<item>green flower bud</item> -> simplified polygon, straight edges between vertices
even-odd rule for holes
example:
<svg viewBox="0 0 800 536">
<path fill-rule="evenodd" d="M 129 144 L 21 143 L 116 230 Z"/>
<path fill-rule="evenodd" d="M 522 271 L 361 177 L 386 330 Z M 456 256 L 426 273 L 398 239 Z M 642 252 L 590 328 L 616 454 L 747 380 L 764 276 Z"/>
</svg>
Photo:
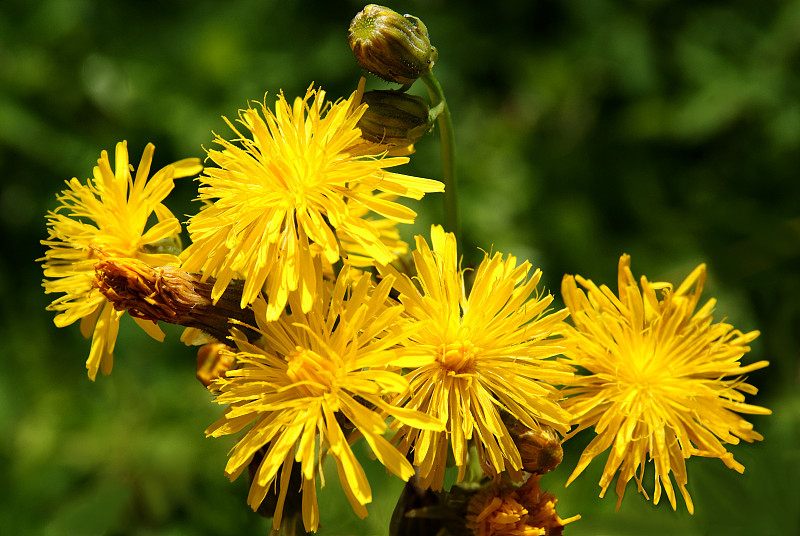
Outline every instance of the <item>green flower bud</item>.
<svg viewBox="0 0 800 536">
<path fill-rule="evenodd" d="M 147 244 L 142 245 L 140 249 L 143 253 L 152 254 L 169 254 L 177 256 L 182 252 L 183 249 L 180 235 L 176 234 Z"/>
<path fill-rule="evenodd" d="M 563 452 L 560 439 L 555 431 L 546 425 L 535 429 L 530 429 L 511 415 L 504 412 L 502 418 L 510 435 L 520 454 L 524 471 L 532 473 L 543 474 L 556 468 L 561 462 L 563 458 Z"/>
<path fill-rule="evenodd" d="M 561 443 L 555 431 L 548 427 L 543 427 L 536 430 L 527 430 L 515 435 L 512 431 L 512 437 L 520 453 L 524 469 L 532 473 L 543 474 L 556 468 L 561 462 L 563 458 L 563 452 Z"/>
<path fill-rule="evenodd" d="M 422 75 L 430 71 L 438 55 L 435 48 L 431 46 L 427 29 L 421 20 L 411 15 L 401 15 L 386 7 L 369 4 L 351 22 L 348 32 L 348 40 L 357 62 L 365 70 L 387 81 L 399 83 L 408 86 Z"/>
<path fill-rule="evenodd" d="M 430 117 L 430 109 L 425 99 L 398 91 L 377 90 L 364 93 L 362 101 L 369 106 L 358 123 L 363 138 L 369 141 L 393 147 L 398 146 L 407 146 L 415 143 L 431 128 L 433 123 Z"/>
</svg>

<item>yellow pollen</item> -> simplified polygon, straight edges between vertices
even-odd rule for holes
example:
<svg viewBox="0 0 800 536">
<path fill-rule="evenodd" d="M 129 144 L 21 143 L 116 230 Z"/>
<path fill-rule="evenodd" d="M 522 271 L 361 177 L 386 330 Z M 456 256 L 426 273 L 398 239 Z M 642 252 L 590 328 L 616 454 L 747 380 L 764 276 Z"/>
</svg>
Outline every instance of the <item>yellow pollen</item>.
<svg viewBox="0 0 800 536">
<path fill-rule="evenodd" d="M 474 361 L 476 353 L 480 352 L 480 348 L 476 348 L 469 340 L 464 341 L 458 341 L 441 344 L 437 350 L 437 361 L 445 368 L 457 373 L 470 366 Z"/>
<path fill-rule="evenodd" d="M 300 383 L 299 388 L 310 396 L 321 396 L 332 391 L 336 388 L 337 371 L 335 364 L 332 360 L 327 359 L 312 351 L 298 346 L 295 351 L 287 356 L 288 365 L 287 374 L 293 382 Z"/>
</svg>

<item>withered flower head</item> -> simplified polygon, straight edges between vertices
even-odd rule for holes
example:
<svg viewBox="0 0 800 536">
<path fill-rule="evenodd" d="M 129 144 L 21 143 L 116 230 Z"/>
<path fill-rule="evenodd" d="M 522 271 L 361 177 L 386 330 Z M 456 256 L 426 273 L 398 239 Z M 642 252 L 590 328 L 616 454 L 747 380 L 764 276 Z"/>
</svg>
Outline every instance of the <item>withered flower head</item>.
<svg viewBox="0 0 800 536">
<path fill-rule="evenodd" d="M 132 317 L 145 321 L 160 321 L 199 329 L 222 341 L 228 339 L 231 319 L 241 324 L 250 325 L 255 324 L 252 309 L 242 309 L 238 306 L 241 293 L 241 285 L 231 285 L 216 304 L 212 304 L 211 295 L 214 281 L 203 282 L 198 275 L 189 273 L 176 266 L 153 266 L 135 259 L 105 258 L 97 263 L 93 285 L 117 311 L 127 311 Z M 240 325 L 248 334 L 253 332 Z"/>
<path fill-rule="evenodd" d="M 540 475 L 532 475 L 522 486 L 516 487 L 508 481 L 490 484 L 473 495 L 467 504 L 465 520 L 467 530 L 475 536 L 499 536 L 503 535 L 526 536 L 560 536 L 565 525 L 579 519 L 579 515 L 564 519 L 560 518 L 555 509 L 557 498 L 552 494 L 542 491 L 539 483 Z"/>
</svg>

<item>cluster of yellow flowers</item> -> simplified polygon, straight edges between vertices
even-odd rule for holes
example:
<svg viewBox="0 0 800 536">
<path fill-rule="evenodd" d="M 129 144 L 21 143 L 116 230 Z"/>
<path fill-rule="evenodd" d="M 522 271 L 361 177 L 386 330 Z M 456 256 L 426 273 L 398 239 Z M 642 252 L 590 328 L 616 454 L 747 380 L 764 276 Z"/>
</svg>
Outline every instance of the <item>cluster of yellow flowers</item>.
<svg viewBox="0 0 800 536">
<path fill-rule="evenodd" d="M 311 88 L 290 104 L 281 93 L 272 109 L 265 102 L 241 111 L 232 141 L 218 136 L 207 158 L 215 165 L 203 168 L 197 159 L 179 161 L 148 177 L 154 149 L 148 144 L 134 177 L 125 141 L 117 144 L 115 169 L 104 151 L 90 181 L 71 180 L 47 220 L 49 235 L 44 259 L 45 292 L 62 294 L 49 305 L 60 328 L 79 320 L 82 334 L 93 337 L 87 366 L 90 378 L 111 372 L 114 344 L 122 313 L 100 282 L 108 261 L 173 267 L 194 276 L 199 294 L 206 285 L 210 309 L 230 299 L 251 316 L 225 326 L 230 336 L 214 348 L 228 363 L 209 378 L 209 388 L 226 410 L 206 432 L 214 437 L 243 432 L 224 471 L 232 479 L 251 469 L 250 506 L 255 510 L 272 494 L 274 530 L 280 529 L 287 496 L 302 491 L 301 516 L 307 532 L 319 527 L 316 480 L 325 457 L 331 456 L 353 510 L 363 518 L 373 491 L 350 445 L 362 437 L 389 472 L 422 487 L 441 491 L 449 458 L 461 483 L 474 459 L 493 483 L 474 499 L 468 518 L 474 534 L 501 534 L 486 528 L 489 518 L 512 524 L 523 534 L 546 534 L 533 528 L 534 511 L 546 510 L 549 526 L 563 526 L 550 495 L 539 496 L 538 480 L 524 488 L 496 487 L 501 479 L 523 482 L 529 461 L 520 445 L 519 429 L 567 437 L 591 427 L 597 435 L 582 454 L 570 482 L 597 456 L 611 449 L 600 484 L 603 495 L 616 474 L 619 500 L 631 478 L 643 494 L 642 477 L 648 457 L 655 467 L 654 503 L 664 491 L 675 509 L 674 479 L 691 513 L 684 460 L 692 456 L 720 457 L 731 469 L 744 470 L 722 444 L 762 439 L 739 414 L 769 414 L 769 410 L 744 403 L 744 395 L 757 392 L 742 377 L 768 363 L 739 364 L 758 332 L 742 333 L 712 318 L 713 300 L 699 305 L 706 272 L 701 264 L 680 286 L 633 279 L 628 255 L 620 258 L 618 293 L 578 276 L 565 276 L 561 291 L 566 308 L 553 310 L 553 296 L 538 289 L 542 272 L 512 256 L 488 253 L 475 269 L 471 289 L 466 284 L 454 234 L 433 225 L 429 240 L 417 235 L 411 263 L 398 263 L 409 247 L 399 239 L 397 224 L 414 222 L 415 212 L 395 200 L 444 191 L 443 183 L 389 171 L 409 158 L 389 155 L 389 147 L 363 139 L 358 123 L 365 112 L 362 83 L 349 98 L 330 103 L 322 90 Z M 199 175 L 202 209 L 188 220 L 189 247 L 179 250 L 180 223 L 162 203 L 177 178 Z M 163 338 L 152 319 L 128 304 L 132 316 L 147 333 Z M 160 280 L 142 301 L 156 305 L 165 283 Z"/>
</svg>

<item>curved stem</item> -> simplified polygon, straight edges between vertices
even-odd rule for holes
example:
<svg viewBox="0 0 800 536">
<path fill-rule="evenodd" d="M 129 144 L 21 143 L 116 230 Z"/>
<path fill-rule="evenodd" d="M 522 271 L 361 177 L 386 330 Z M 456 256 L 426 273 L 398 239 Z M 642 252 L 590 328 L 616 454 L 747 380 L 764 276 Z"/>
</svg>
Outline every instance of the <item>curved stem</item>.
<svg viewBox="0 0 800 536">
<path fill-rule="evenodd" d="M 460 247 L 461 237 L 457 198 L 457 184 L 455 168 L 455 142 L 451 114 L 446 102 L 442 88 L 431 71 L 420 77 L 426 86 L 438 124 L 442 149 L 443 176 L 445 185 L 444 199 L 445 217 L 445 230 L 454 233 Z"/>
</svg>

